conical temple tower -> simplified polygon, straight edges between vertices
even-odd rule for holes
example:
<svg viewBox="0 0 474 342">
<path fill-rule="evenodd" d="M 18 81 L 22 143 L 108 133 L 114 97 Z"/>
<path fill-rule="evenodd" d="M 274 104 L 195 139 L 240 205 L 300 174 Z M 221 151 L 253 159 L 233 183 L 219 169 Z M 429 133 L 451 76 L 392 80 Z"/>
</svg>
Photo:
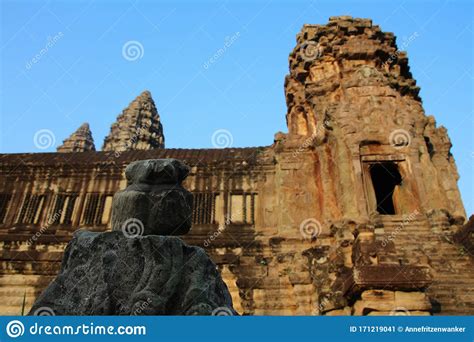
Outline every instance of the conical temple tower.
<svg viewBox="0 0 474 342">
<path fill-rule="evenodd" d="M 58 152 L 62 152 L 66 153 L 71 152 L 75 152 L 96 151 L 91 131 L 88 123 L 83 123 L 74 133 L 70 135 L 70 137 L 64 140 L 62 145 L 60 145 L 57 149 Z"/>
<path fill-rule="evenodd" d="M 154 102 L 149 91 L 144 91 L 117 117 L 117 121 L 112 125 L 109 135 L 104 139 L 103 151 L 114 151 L 118 152 L 130 150 L 146 150 L 158 148 L 164 148 L 164 138 L 162 125 Z"/>
</svg>

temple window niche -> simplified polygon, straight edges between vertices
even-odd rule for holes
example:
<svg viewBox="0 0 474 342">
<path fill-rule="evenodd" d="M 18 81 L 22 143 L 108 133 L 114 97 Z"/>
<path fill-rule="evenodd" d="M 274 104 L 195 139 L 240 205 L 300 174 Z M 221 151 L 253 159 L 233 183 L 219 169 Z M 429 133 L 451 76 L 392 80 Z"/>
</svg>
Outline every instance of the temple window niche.
<svg viewBox="0 0 474 342">
<path fill-rule="evenodd" d="M 420 210 L 419 192 L 417 189 L 416 180 L 411 170 L 410 164 L 405 155 L 397 153 L 389 146 L 372 143 L 360 147 L 362 172 L 362 179 L 364 186 L 366 204 L 369 215 L 375 214 L 387 216 L 397 216 L 407 215 Z"/>
</svg>

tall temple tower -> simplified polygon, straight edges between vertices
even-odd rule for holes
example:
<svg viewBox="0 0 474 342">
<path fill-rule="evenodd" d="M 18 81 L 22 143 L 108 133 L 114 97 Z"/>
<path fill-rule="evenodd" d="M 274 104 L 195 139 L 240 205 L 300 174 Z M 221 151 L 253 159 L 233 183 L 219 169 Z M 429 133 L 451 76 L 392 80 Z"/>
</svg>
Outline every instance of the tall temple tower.
<svg viewBox="0 0 474 342">
<path fill-rule="evenodd" d="M 159 148 L 164 148 L 164 138 L 162 125 L 154 102 L 149 91 L 144 91 L 117 117 L 117 121 L 111 126 L 110 134 L 104 139 L 103 151 L 113 151 L 120 152 L 130 150 L 147 150 Z"/>
<path fill-rule="evenodd" d="M 309 140 L 315 151 L 320 179 L 317 191 L 324 200 L 319 202 L 315 210 L 323 220 L 347 217 L 369 218 L 375 215 L 408 215 L 416 210 L 425 213 L 434 208 L 446 210 L 455 217 L 466 217 L 457 184 L 458 174 L 450 150 L 451 144 L 444 127 L 437 128 L 433 116 L 425 116 L 417 85 L 410 72 L 406 52 L 399 51 L 393 33 L 382 32 L 379 26 L 372 24 L 371 20 L 348 17 L 332 17 L 327 25 L 305 25 L 297 37 L 297 44 L 290 56 L 290 72 L 285 81 L 285 90 L 287 105 L 288 140 L 293 142 Z"/>
</svg>

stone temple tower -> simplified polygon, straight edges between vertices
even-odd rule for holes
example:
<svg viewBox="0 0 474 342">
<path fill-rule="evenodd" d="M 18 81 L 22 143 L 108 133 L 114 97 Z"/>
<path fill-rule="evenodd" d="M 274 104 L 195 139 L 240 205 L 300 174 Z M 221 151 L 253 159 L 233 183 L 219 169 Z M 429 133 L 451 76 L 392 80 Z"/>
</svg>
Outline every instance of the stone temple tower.
<svg viewBox="0 0 474 342">
<path fill-rule="evenodd" d="M 162 125 L 154 102 L 149 91 L 144 91 L 117 117 L 117 121 L 111 126 L 110 134 L 105 138 L 102 150 L 120 152 L 130 150 L 147 150 L 159 148 L 164 148 L 164 138 Z"/>
<path fill-rule="evenodd" d="M 94 142 L 90 128 L 88 123 L 84 123 L 69 137 L 63 141 L 63 144 L 58 147 L 57 150 L 59 152 L 76 152 L 95 151 L 95 147 Z"/>
<path fill-rule="evenodd" d="M 368 19 L 356 19 L 344 17 L 332 17 L 327 25 L 305 25 L 297 37 L 297 45 L 290 56 L 290 74 L 286 77 L 285 90 L 287 105 L 288 140 L 305 141 L 316 148 L 320 173 L 320 189 L 323 199 L 317 209 L 321 218 L 352 217 L 366 218 L 376 215 L 407 215 L 414 212 L 426 212 L 434 208 L 444 209 L 454 217 L 466 217 L 457 186 L 458 173 L 450 150 L 451 144 L 444 127 L 437 128 L 433 116 L 425 116 L 417 85 L 410 72 L 406 53 L 398 50 L 393 33 L 383 32 Z"/>
</svg>

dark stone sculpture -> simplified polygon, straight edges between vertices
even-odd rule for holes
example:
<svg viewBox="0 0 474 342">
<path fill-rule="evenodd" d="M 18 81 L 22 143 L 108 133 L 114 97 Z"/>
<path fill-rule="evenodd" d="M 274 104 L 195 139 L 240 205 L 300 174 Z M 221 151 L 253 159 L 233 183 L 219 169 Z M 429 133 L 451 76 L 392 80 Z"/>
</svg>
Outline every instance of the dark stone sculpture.
<svg viewBox="0 0 474 342">
<path fill-rule="evenodd" d="M 188 174 L 188 168 L 178 160 L 168 159 L 136 161 L 126 168 L 128 187 L 114 196 L 112 213 L 113 231 L 100 233 L 78 230 L 67 247 L 59 274 L 37 300 L 30 311 L 30 315 L 45 312 L 58 315 L 231 315 L 236 314 L 232 306 L 232 298 L 215 265 L 202 248 L 186 245 L 180 238 L 166 235 L 186 234 L 191 227 L 192 194 L 182 187 L 181 183 Z"/>
<path fill-rule="evenodd" d="M 29 314 L 33 314 L 42 308 L 47 308 L 56 315 L 210 315 L 218 311 L 236 314 L 232 307 L 232 300 L 226 286 L 217 270 L 215 265 L 201 248 L 186 245 L 177 237 L 169 237 L 152 235 L 143 237 L 128 238 L 119 231 L 102 233 L 78 231 L 66 249 L 60 273 L 56 278 L 36 301 Z"/>
</svg>

